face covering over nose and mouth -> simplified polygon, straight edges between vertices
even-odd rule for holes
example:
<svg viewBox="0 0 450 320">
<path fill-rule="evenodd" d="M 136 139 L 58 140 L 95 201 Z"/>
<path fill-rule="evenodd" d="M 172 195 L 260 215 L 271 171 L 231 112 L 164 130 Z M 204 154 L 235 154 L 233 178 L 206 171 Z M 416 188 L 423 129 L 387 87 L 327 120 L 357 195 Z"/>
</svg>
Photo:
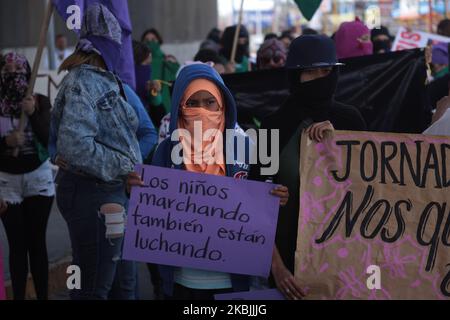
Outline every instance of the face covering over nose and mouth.
<svg viewBox="0 0 450 320">
<path fill-rule="evenodd" d="M 301 71 L 292 72 L 289 80 L 291 84 L 290 89 L 292 98 L 300 102 L 298 108 L 303 110 L 305 112 L 316 122 L 318 122 L 327 120 L 329 108 L 331 107 L 333 98 L 337 87 L 338 79 L 338 72 L 337 68 L 334 68 L 329 75 L 313 80 L 305 82 L 300 82 L 300 77 Z"/>
<path fill-rule="evenodd" d="M 178 121 L 178 128 L 187 130 L 190 136 L 186 136 L 181 129 L 180 134 L 180 138 L 183 148 L 183 153 L 184 163 L 188 171 L 224 176 L 226 172 L 224 160 L 223 145 L 222 135 L 225 129 L 225 108 L 223 95 L 218 87 L 211 81 L 204 79 L 198 79 L 191 82 L 185 91 L 181 103 L 180 113 Z M 186 103 L 190 97 L 200 91 L 206 91 L 215 97 L 219 105 L 219 111 L 213 111 L 201 107 L 186 108 Z M 201 123 L 202 129 L 200 137 L 195 134 L 195 123 Z M 203 140 L 205 134 L 208 130 L 212 130 L 210 135 Z"/>
<path fill-rule="evenodd" d="M 389 40 L 375 40 L 371 43 L 373 43 L 373 53 L 386 53 L 391 51 L 391 41 Z"/>
<path fill-rule="evenodd" d="M 21 110 L 19 104 L 24 99 L 28 87 L 28 83 L 31 72 L 29 64 L 24 56 L 14 53 L 7 53 L 4 58 L 7 65 L 8 64 L 12 63 L 16 65 L 16 72 L 7 72 L 5 66 L 1 69 L 0 78 L 0 115 L 7 116 L 20 116 Z"/>
<path fill-rule="evenodd" d="M 392 38 L 387 27 L 383 26 L 378 26 L 380 27 L 373 28 L 371 31 L 371 40 L 373 44 L 373 54 L 390 52 L 391 51 L 392 43 Z"/>
<path fill-rule="evenodd" d="M 336 50 L 338 58 L 339 59 L 361 56 L 366 55 L 371 55 L 373 52 L 373 46 L 372 42 L 368 41 L 364 42 L 359 39 L 363 36 L 371 34 L 369 30 L 358 18 L 352 22 L 345 22 L 341 24 L 338 30 L 335 35 L 334 39 L 336 44 Z"/>
<path fill-rule="evenodd" d="M 234 38 L 237 26 L 232 26 L 226 28 L 223 34 L 221 42 L 222 46 L 221 53 L 227 60 L 230 60 L 233 46 Z M 244 38 L 248 41 L 244 44 L 239 43 L 236 50 L 235 63 L 242 63 L 245 57 L 249 57 L 249 35 L 248 31 L 245 26 L 241 25 L 240 31 L 239 38 Z"/>
</svg>

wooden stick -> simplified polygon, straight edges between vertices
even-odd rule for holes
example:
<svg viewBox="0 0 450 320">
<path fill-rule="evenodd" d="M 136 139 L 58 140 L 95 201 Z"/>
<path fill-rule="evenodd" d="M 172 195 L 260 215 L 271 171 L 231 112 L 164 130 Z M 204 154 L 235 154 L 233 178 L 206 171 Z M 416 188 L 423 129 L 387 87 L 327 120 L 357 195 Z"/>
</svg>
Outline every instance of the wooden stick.
<svg viewBox="0 0 450 320">
<path fill-rule="evenodd" d="M 428 24 L 429 22 L 429 32 L 432 33 L 433 31 L 433 9 L 432 0 L 429 0 L 428 3 L 429 9 L 429 13 L 428 17 L 429 19 Z"/>
<path fill-rule="evenodd" d="M 239 17 L 238 23 L 234 37 L 234 39 L 231 56 L 230 58 L 230 62 L 234 64 L 236 55 L 239 38 L 240 31 L 242 23 L 243 15 L 244 4 L 244 0 L 241 0 L 241 3 Z"/>
<path fill-rule="evenodd" d="M 33 94 L 34 89 L 39 68 L 42 56 L 43 51 L 45 46 L 47 34 L 51 17 L 53 13 L 54 8 L 53 4 L 51 0 L 49 0 L 47 6 L 46 11 L 44 16 L 44 20 L 41 26 L 40 35 L 38 46 L 36 54 L 34 61 L 29 83 L 26 93 L 26 97 L 27 97 Z M 27 116 L 24 111 L 22 111 L 20 120 L 19 125 L 19 131 L 22 132 L 24 131 L 27 120 Z M 19 154 L 20 148 L 16 148 L 13 153 L 16 158 Z"/>
</svg>

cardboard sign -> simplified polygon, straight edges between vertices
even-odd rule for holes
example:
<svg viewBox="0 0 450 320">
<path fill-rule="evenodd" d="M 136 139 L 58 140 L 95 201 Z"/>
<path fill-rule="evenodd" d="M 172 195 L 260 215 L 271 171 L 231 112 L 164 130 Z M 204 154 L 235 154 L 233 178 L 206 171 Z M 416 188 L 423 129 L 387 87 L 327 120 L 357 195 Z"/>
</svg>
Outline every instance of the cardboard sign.
<svg viewBox="0 0 450 320">
<path fill-rule="evenodd" d="M 450 137 L 337 131 L 334 137 L 317 144 L 304 137 L 301 143 L 301 167 L 300 209 L 295 274 L 304 286 L 309 299 L 448 299 L 450 295 Z"/>
<path fill-rule="evenodd" d="M 450 38 L 434 34 L 418 31 L 409 31 L 405 27 L 400 27 L 398 31 L 392 47 L 392 51 L 396 51 L 409 49 L 422 48 L 426 47 L 429 44 L 435 44 L 441 42 L 448 43 L 450 42 Z"/>
<path fill-rule="evenodd" d="M 123 257 L 125 259 L 159 264 L 265 277 L 269 275 L 279 207 L 279 198 L 270 195 L 270 191 L 274 188 L 273 184 L 250 181 L 218 176 L 199 174 L 186 171 L 149 166 L 137 166 L 146 187 L 134 188 L 131 195 L 128 216 Z"/>
</svg>

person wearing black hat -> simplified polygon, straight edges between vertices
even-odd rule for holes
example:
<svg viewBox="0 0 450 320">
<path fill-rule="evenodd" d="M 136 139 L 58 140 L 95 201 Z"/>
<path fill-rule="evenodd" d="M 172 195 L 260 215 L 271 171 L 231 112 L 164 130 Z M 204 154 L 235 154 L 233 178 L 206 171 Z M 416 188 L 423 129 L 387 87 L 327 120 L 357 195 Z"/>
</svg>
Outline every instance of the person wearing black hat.
<svg viewBox="0 0 450 320">
<path fill-rule="evenodd" d="M 277 228 L 276 243 L 272 263 L 271 285 L 276 287 L 289 299 L 301 299 L 303 295 L 300 284 L 294 277 L 295 254 L 297 241 L 299 206 L 299 189 L 300 185 L 299 168 L 300 139 L 303 131 L 312 139 L 318 141 L 322 140 L 326 131 L 335 129 L 344 130 L 366 130 L 366 124 L 358 110 L 354 107 L 342 104 L 333 100 L 338 80 L 338 64 L 334 42 L 330 38 L 320 35 L 302 35 L 294 40 L 290 47 L 286 65 L 288 72 L 290 87 L 290 95 L 280 109 L 262 123 L 261 129 L 279 130 L 280 139 L 279 144 L 279 172 L 273 177 L 261 176 L 261 164 L 254 165 L 251 170 L 250 178 L 257 180 L 268 180 L 288 187 L 290 196 L 286 206 L 280 208 Z M 269 151 L 274 149 L 269 146 Z"/>
<path fill-rule="evenodd" d="M 379 28 L 375 28 L 371 30 L 371 41 L 373 44 L 373 53 L 375 54 L 386 53 L 391 51 L 392 42 L 393 38 L 390 34 L 388 28 L 384 26 L 380 26 Z"/>
</svg>

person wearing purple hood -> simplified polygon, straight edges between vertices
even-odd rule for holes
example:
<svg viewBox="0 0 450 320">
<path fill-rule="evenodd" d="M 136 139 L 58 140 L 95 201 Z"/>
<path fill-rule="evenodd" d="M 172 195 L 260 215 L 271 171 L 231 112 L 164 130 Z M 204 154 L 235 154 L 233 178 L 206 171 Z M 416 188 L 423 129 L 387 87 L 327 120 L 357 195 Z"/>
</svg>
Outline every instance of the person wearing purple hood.
<svg viewBox="0 0 450 320">
<path fill-rule="evenodd" d="M 432 68 L 434 80 L 440 78 L 448 73 L 448 65 L 449 61 L 448 52 L 448 44 L 446 43 L 439 43 L 437 44 L 432 46 Z"/>
<path fill-rule="evenodd" d="M 71 288 L 70 297 L 75 300 L 108 300 L 121 259 L 127 198 L 124 185 L 128 175 L 133 172 L 135 165 L 143 162 L 136 134 L 139 123 L 138 117 L 132 106 L 127 103 L 124 88 L 121 81 L 115 74 L 121 54 L 121 28 L 116 18 L 106 7 L 100 4 L 93 4 L 87 8 L 84 17 L 78 45 L 75 52 L 62 63 L 60 70 L 70 71 L 63 81 L 51 115 L 51 132 L 56 135 L 56 162 L 60 167 L 57 179 L 57 204 L 68 226 L 72 247 L 73 265 L 79 266 L 81 273 L 81 285 Z M 129 284 L 129 297 L 134 297 L 135 284 Z"/>
<path fill-rule="evenodd" d="M 334 38 L 336 45 L 336 50 L 338 59 L 348 58 L 366 55 L 371 55 L 373 52 L 373 45 L 371 41 L 370 35 L 370 31 L 366 25 L 357 18 L 356 17 L 355 21 L 342 23 L 339 28 L 336 32 Z"/>
</svg>

